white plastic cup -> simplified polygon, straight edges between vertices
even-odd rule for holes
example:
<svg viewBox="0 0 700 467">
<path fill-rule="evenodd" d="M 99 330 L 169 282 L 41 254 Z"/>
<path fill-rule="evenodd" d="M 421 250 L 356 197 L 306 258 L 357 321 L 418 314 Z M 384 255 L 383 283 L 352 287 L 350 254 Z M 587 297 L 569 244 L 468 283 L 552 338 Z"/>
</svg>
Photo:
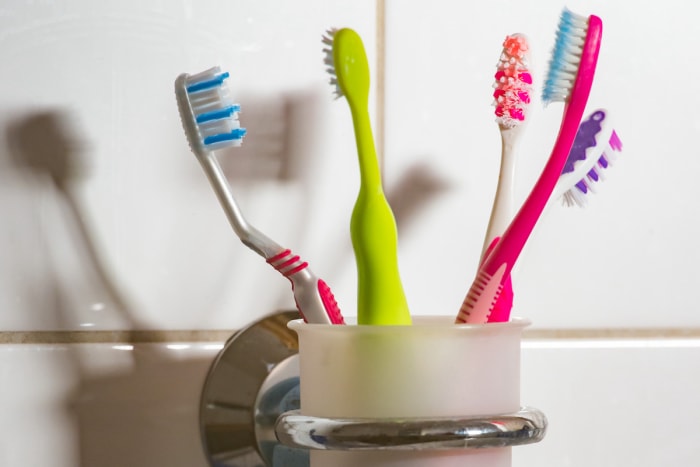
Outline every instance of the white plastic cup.
<svg viewBox="0 0 700 467">
<path fill-rule="evenodd" d="M 359 418 L 383 420 L 401 418 L 452 418 L 513 413 L 520 409 L 520 353 L 522 330 L 530 321 L 514 318 L 509 322 L 478 325 L 455 325 L 453 316 L 414 317 L 413 326 L 385 326 L 308 324 L 300 320 L 291 321 L 288 326 L 298 333 L 301 394 L 301 414 L 310 416 L 342 419 Z M 511 447 L 489 449 L 346 451 L 315 450 L 311 451 L 311 467 L 506 467 L 511 466 Z"/>
</svg>

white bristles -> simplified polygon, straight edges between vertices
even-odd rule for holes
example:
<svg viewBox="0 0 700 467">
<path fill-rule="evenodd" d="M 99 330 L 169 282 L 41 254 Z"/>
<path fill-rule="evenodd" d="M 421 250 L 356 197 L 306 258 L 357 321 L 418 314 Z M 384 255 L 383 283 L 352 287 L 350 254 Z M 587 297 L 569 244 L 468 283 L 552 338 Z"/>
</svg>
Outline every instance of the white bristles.
<svg viewBox="0 0 700 467">
<path fill-rule="evenodd" d="M 326 71 L 329 75 L 329 83 L 334 89 L 334 97 L 337 99 L 343 96 L 342 91 L 339 86 L 336 74 L 333 53 L 333 39 L 338 29 L 336 28 L 329 28 L 322 37 L 322 43 L 326 46 L 323 48 L 324 56 L 324 63 L 326 66 Z"/>
</svg>

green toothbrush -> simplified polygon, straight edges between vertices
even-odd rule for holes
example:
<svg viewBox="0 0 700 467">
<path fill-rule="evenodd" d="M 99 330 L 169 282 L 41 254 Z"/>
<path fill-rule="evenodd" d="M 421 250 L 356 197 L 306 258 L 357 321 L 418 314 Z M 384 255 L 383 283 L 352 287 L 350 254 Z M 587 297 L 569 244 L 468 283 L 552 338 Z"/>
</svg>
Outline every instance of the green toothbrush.
<svg viewBox="0 0 700 467">
<path fill-rule="evenodd" d="M 351 237 L 358 269 L 358 324 L 383 325 L 411 325 L 411 319 L 398 268 L 397 243 L 397 230 L 394 217 L 383 191 L 379 165 L 376 154 L 368 110 L 370 83 L 369 68 L 362 40 L 353 29 L 344 28 L 339 30 L 329 30 L 323 41 L 328 47 L 324 49 L 326 56 L 325 62 L 332 77 L 330 81 L 336 88 L 336 97 L 344 96 L 350 107 L 353 122 L 360 167 L 360 189 L 351 217 Z"/>
</svg>

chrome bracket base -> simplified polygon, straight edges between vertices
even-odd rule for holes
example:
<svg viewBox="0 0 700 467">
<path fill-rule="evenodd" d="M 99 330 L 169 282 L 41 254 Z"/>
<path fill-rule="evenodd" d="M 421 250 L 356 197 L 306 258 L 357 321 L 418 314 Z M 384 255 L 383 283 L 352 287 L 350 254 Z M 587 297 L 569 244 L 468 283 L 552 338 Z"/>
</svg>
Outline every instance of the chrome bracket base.
<svg viewBox="0 0 700 467">
<path fill-rule="evenodd" d="M 280 413 L 299 408 L 298 396 L 295 401 L 293 388 L 298 387 L 299 376 L 298 357 L 298 341 L 296 333 L 287 328 L 287 322 L 301 317 L 297 311 L 283 311 L 264 318 L 237 332 L 230 338 L 214 361 L 207 376 L 201 396 L 199 417 L 203 448 L 211 467 L 256 467 L 273 466 L 272 457 L 279 444 L 274 433 L 274 424 Z"/>
</svg>

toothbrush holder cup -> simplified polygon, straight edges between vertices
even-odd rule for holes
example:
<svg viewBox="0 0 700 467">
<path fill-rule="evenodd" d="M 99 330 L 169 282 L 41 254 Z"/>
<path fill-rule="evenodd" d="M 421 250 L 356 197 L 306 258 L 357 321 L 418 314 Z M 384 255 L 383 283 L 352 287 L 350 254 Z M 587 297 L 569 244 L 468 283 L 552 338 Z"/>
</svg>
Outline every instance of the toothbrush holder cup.
<svg viewBox="0 0 700 467">
<path fill-rule="evenodd" d="M 347 319 L 348 326 L 303 323 L 297 311 L 283 311 L 269 315 L 232 335 L 214 361 L 205 380 L 200 403 L 200 423 L 204 450 L 211 467 L 309 466 L 314 467 L 391 467 L 511 467 L 511 446 L 539 442 L 545 435 L 547 420 L 539 410 L 520 406 L 520 352 L 522 331 L 530 322 L 516 317 L 509 322 L 480 325 L 454 325 L 452 317 L 415 317 L 413 326 L 360 326 Z"/>
<path fill-rule="evenodd" d="M 450 316 L 416 317 L 412 326 L 383 326 L 306 324 L 301 320 L 291 320 L 288 325 L 299 337 L 300 410 L 282 413 L 274 430 L 282 445 L 309 449 L 311 467 L 386 467 L 390 466 L 415 467 L 509 467 L 511 463 L 511 446 L 539 441 L 544 435 L 546 420 L 539 411 L 520 407 L 520 350 L 523 330 L 530 322 L 516 317 L 509 322 L 478 325 L 456 325 Z"/>
</svg>

